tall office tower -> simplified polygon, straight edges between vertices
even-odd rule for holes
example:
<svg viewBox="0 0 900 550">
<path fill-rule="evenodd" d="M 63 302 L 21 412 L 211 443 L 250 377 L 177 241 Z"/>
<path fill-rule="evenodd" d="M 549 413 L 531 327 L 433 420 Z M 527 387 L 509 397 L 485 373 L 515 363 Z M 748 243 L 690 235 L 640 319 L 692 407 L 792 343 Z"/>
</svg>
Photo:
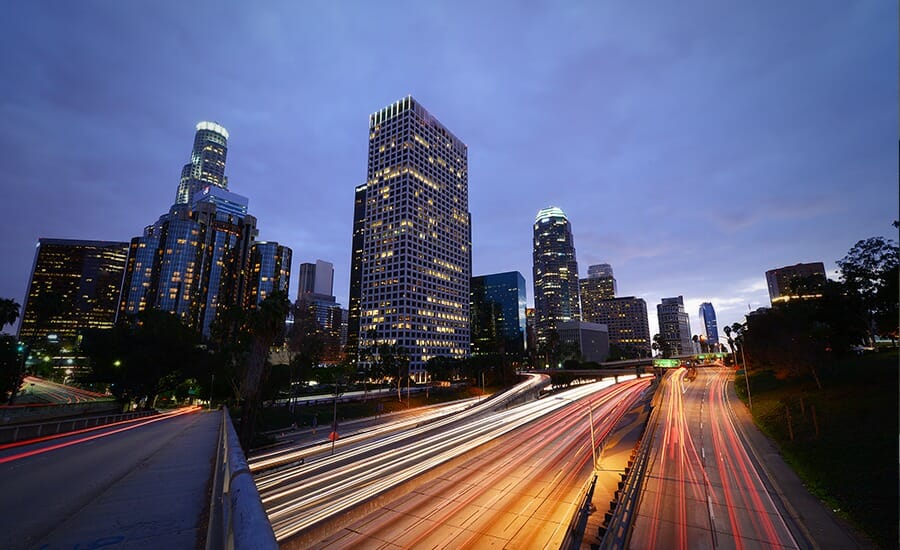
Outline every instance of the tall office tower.
<svg viewBox="0 0 900 550">
<path fill-rule="evenodd" d="M 685 311 L 682 296 L 671 298 L 663 298 L 657 308 L 659 328 L 661 337 L 669 346 L 673 356 L 692 354 L 693 348 L 689 319 L 689 315 Z"/>
<path fill-rule="evenodd" d="M 120 242 L 75 240 L 41 238 L 38 243 L 18 335 L 19 339 L 31 345 L 41 345 L 49 340 L 72 345 L 84 329 L 109 328 L 114 325 L 120 290 L 128 252 L 128 243 Z"/>
<path fill-rule="evenodd" d="M 530 355 L 533 355 L 536 349 L 536 342 L 535 327 L 534 323 L 535 319 L 534 307 L 530 308 L 526 308 L 525 312 L 526 324 L 526 349 Z"/>
<path fill-rule="evenodd" d="M 369 116 L 368 180 L 365 187 L 363 250 L 360 259 L 360 347 L 371 345 L 374 335 L 381 342 L 395 343 L 405 349 L 410 358 L 410 375 L 419 382 L 425 379 L 424 363 L 433 356 L 466 357 L 469 351 L 469 287 L 471 276 L 471 238 L 468 200 L 467 147 L 416 101 L 409 96 Z"/>
<path fill-rule="evenodd" d="M 704 334 L 706 340 L 710 346 L 718 345 L 718 334 L 716 314 L 712 304 L 708 302 L 705 302 L 700 305 L 699 312 L 700 321 L 703 326 Z"/>
<path fill-rule="evenodd" d="M 823 262 L 815 263 L 799 263 L 795 265 L 773 269 L 766 272 L 766 278 L 770 300 L 773 305 L 795 299 L 821 298 L 822 290 L 826 282 L 826 276 Z"/>
<path fill-rule="evenodd" d="M 227 142 L 229 135 L 225 128 L 214 122 L 202 121 L 196 125 L 196 132 L 190 162 L 183 167 L 176 197 L 176 204 L 189 204 L 196 193 L 205 187 L 211 186 L 227 190 L 227 176 L 225 176 L 225 165 L 227 153 Z"/>
<path fill-rule="evenodd" d="M 549 341 L 551 333 L 555 331 L 559 322 L 580 319 L 580 312 L 578 278 L 578 270 L 571 226 L 565 214 L 560 208 L 552 206 L 539 211 L 533 226 L 533 259 L 535 322 L 537 345 L 541 346 Z"/>
<path fill-rule="evenodd" d="M 334 271 L 332 263 L 320 260 L 317 260 L 315 264 L 309 263 L 304 263 L 300 264 L 298 291 L 298 299 L 305 294 L 317 294 L 329 296 L 333 295 L 333 279 Z"/>
<path fill-rule="evenodd" d="M 648 314 L 646 303 L 642 298 L 630 297 L 621 297 L 598 301 L 585 300 L 584 290 L 582 287 L 582 316 L 585 321 L 606 325 L 608 329 L 610 347 L 616 346 L 623 356 L 628 359 L 650 357 L 652 353 Z"/>
<path fill-rule="evenodd" d="M 280 291 L 287 297 L 290 278 L 290 269 L 292 257 L 292 250 L 275 242 L 263 241 L 255 241 L 250 245 L 249 259 L 247 271 L 247 282 L 244 300 L 245 307 L 252 308 L 256 307 L 274 292 Z"/>
<path fill-rule="evenodd" d="M 366 226 L 365 209 L 367 184 L 355 187 L 354 200 L 353 229 L 352 240 L 351 263 L 347 328 L 347 335 L 344 343 L 351 361 L 357 361 L 360 331 L 360 310 L 362 286 L 362 265 L 364 249 L 364 239 Z"/>
<path fill-rule="evenodd" d="M 175 314 L 184 324 L 197 330 L 206 338 L 220 307 L 251 305 L 260 300 L 260 292 L 270 293 L 269 282 L 287 290 L 289 286 L 289 264 L 281 266 L 286 258 L 289 263 L 290 250 L 273 242 L 261 243 L 257 251 L 259 273 L 250 272 L 251 249 L 257 235 L 256 218 L 248 214 L 248 198 L 226 191 L 227 182 L 224 176 L 225 141 L 228 135 L 225 129 L 215 123 L 200 123 L 197 127 L 192 164 L 185 169 L 190 178 L 182 179 L 176 204 L 155 223 L 146 227 L 143 235 L 132 239 L 123 283 L 119 309 L 119 316 L 135 315 L 150 308 Z M 187 201 L 182 201 L 182 193 L 192 193 Z M 274 271 L 262 276 L 262 269 Z M 261 280 L 271 276 L 278 280 Z M 197 165 L 196 171 L 188 167 Z M 253 275 L 260 275 L 254 282 Z"/>
<path fill-rule="evenodd" d="M 617 287 L 611 266 L 607 264 L 591 265 L 588 270 L 588 277 L 579 280 L 579 287 L 582 319 L 592 322 L 601 322 L 591 319 L 598 316 L 599 302 L 615 298 Z M 612 344 L 613 333 L 611 329 L 610 336 Z"/>
<path fill-rule="evenodd" d="M 610 264 L 595 264 L 588 267 L 588 279 L 597 280 L 596 284 L 602 291 L 604 297 L 600 299 L 610 299 L 615 297 L 617 293 L 617 284 L 614 276 L 613 269 Z"/>
<path fill-rule="evenodd" d="M 518 272 L 502 273 L 473 277 L 470 286 L 471 337 L 472 351 L 474 355 L 497 353 L 504 353 L 511 357 L 523 358 L 526 348 L 526 294 L 524 277 Z"/>
</svg>

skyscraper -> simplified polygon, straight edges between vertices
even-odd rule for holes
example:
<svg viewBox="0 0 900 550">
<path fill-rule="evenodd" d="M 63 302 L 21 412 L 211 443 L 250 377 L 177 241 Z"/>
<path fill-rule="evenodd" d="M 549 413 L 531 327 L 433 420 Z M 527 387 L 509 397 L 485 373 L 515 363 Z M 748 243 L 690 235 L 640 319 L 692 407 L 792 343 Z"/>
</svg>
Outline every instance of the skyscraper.
<svg viewBox="0 0 900 550">
<path fill-rule="evenodd" d="M 315 264 L 311 263 L 302 263 L 299 270 L 298 299 L 305 294 L 310 294 L 333 295 L 333 279 L 334 271 L 332 263 L 321 260 L 317 260 Z"/>
<path fill-rule="evenodd" d="M 606 325 L 608 329 L 610 347 L 615 346 L 625 358 L 634 358 L 651 357 L 651 339 L 646 302 L 642 298 L 630 297 L 621 297 L 603 300 L 585 300 L 585 296 L 582 292 L 582 316 L 585 321 Z"/>
<path fill-rule="evenodd" d="M 365 212 L 366 200 L 366 184 L 356 186 L 354 196 L 354 205 L 351 262 L 347 327 L 346 346 L 351 360 L 356 360 L 360 334 L 360 310 L 362 290 L 362 267 L 364 248 L 366 224 Z"/>
<path fill-rule="evenodd" d="M 283 292 L 286 298 L 288 292 L 292 255 L 291 249 L 278 244 L 277 242 L 257 241 L 251 243 L 247 273 L 247 291 L 245 295 L 245 307 L 254 308 L 276 291 Z"/>
<path fill-rule="evenodd" d="M 551 332 L 555 331 L 559 322 L 580 319 L 578 272 L 574 243 L 571 226 L 565 214 L 560 208 L 552 206 L 538 211 L 533 227 L 533 259 L 535 322 L 537 345 L 541 346 L 549 341 Z"/>
<path fill-rule="evenodd" d="M 716 314 L 712 304 L 708 302 L 705 302 L 700 305 L 699 312 L 700 321 L 703 327 L 705 338 L 709 345 L 719 345 Z"/>
<path fill-rule="evenodd" d="M 122 242 L 75 240 L 41 238 L 38 243 L 19 330 L 19 339 L 33 345 L 38 345 L 48 340 L 73 344 L 84 329 L 109 328 L 114 325 L 119 295 L 128 252 L 128 243 Z"/>
<path fill-rule="evenodd" d="M 197 123 L 194 143 L 190 160 L 183 168 L 176 196 L 175 204 L 189 204 L 196 193 L 205 187 L 211 186 L 227 190 L 227 177 L 225 173 L 225 165 L 227 153 L 227 142 L 229 135 L 226 129 L 215 122 L 204 121 Z"/>
<path fill-rule="evenodd" d="M 767 284 L 770 300 L 773 305 L 793 299 L 800 299 L 817 298 L 822 296 L 822 288 L 826 283 L 825 265 L 821 262 L 801 263 L 791 266 L 787 266 L 767 271 L 766 276 Z"/>
<path fill-rule="evenodd" d="M 133 315 L 150 308 L 175 314 L 184 324 L 197 330 L 206 338 L 220 307 L 237 306 L 253 307 L 276 289 L 286 290 L 289 286 L 291 250 L 274 242 L 260 242 L 253 253 L 253 246 L 257 235 L 256 218 L 248 214 L 248 198 L 227 191 L 227 179 L 224 175 L 227 131 L 216 123 L 202 122 L 197 125 L 191 161 L 182 172 L 175 204 L 153 224 L 146 227 L 143 235 L 132 239 L 123 283 L 119 309 L 119 315 Z"/>
<path fill-rule="evenodd" d="M 588 267 L 588 280 L 595 280 L 597 285 L 602 293 L 601 299 L 610 299 L 616 296 L 617 292 L 617 287 L 616 280 L 614 276 L 613 269 L 610 264 L 595 264 Z"/>
<path fill-rule="evenodd" d="M 472 320 L 471 327 L 472 354 L 504 353 L 515 358 L 522 358 L 525 352 L 526 338 L 526 294 L 524 277 L 518 272 L 502 273 L 473 277 L 471 284 L 471 299 L 470 308 Z"/>
<path fill-rule="evenodd" d="M 410 358 L 410 375 L 418 381 L 425 380 L 424 364 L 432 356 L 465 357 L 469 351 L 469 287 L 471 276 L 471 237 L 468 199 L 467 147 L 414 99 L 408 96 L 369 116 L 369 150 L 364 212 L 354 212 L 354 238 L 358 220 L 364 220 L 362 253 L 357 257 L 355 247 L 351 275 L 351 301 L 353 274 L 360 269 L 360 346 L 369 346 L 375 336 L 381 342 L 393 343 L 404 348 Z M 357 199 L 362 191 L 357 187 Z"/>
<path fill-rule="evenodd" d="M 616 283 L 611 266 L 607 264 L 591 265 L 588 270 L 588 277 L 579 280 L 579 287 L 582 319 L 592 322 L 603 322 L 592 320 L 599 315 L 599 302 L 614 298 L 616 294 Z M 610 344 L 613 336 L 610 330 Z"/>
<path fill-rule="evenodd" d="M 689 316 L 685 311 L 682 296 L 670 298 L 662 298 L 661 303 L 657 305 L 659 329 L 661 337 L 668 345 L 673 356 L 693 353 L 693 347 L 689 320 Z"/>
</svg>

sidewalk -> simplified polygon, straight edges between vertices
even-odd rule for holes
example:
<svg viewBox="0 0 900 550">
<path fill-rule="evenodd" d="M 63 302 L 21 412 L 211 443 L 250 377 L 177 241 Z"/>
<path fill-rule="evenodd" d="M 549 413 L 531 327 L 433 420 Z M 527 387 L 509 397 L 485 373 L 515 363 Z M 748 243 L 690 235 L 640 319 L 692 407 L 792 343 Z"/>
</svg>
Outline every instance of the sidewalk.
<svg viewBox="0 0 900 550">
<path fill-rule="evenodd" d="M 184 426 L 139 465 L 45 536 L 34 546 L 41 549 L 102 548 L 119 549 L 156 548 L 194 550 L 205 539 L 207 524 L 205 516 L 210 500 L 208 493 L 221 423 L 221 411 L 211 413 L 203 412 L 188 415 Z"/>
<path fill-rule="evenodd" d="M 734 414 L 735 422 L 752 456 L 774 491 L 772 496 L 778 498 L 788 514 L 792 529 L 796 528 L 811 547 L 817 549 L 843 549 L 874 548 L 872 544 L 863 540 L 857 535 L 838 517 L 807 490 L 798 476 L 782 457 L 776 445 L 757 428 L 747 408 L 739 399 L 732 384 L 727 385 L 727 396 Z M 804 547 L 804 541 L 798 537 L 798 542 Z"/>
</svg>

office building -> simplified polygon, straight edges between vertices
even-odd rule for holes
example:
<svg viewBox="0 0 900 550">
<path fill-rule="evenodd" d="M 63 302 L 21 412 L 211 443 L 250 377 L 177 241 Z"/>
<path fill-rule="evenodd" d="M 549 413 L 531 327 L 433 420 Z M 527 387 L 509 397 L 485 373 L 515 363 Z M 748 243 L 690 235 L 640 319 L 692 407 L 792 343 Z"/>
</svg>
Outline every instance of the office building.
<svg viewBox="0 0 900 550">
<path fill-rule="evenodd" d="M 517 271 L 472 277 L 470 291 L 471 333 L 472 355 L 503 353 L 514 358 L 523 358 L 526 350 L 526 294 L 524 277 Z"/>
<path fill-rule="evenodd" d="M 132 316 L 150 308 L 175 314 L 184 324 L 197 330 L 206 338 L 220 308 L 234 306 L 253 307 L 277 289 L 286 291 L 289 286 L 291 250 L 274 242 L 257 242 L 256 218 L 248 213 L 248 199 L 227 190 L 225 167 L 228 133 L 222 126 L 211 122 L 200 122 L 197 127 L 190 163 L 183 169 L 175 204 L 153 224 L 146 227 L 142 236 L 135 237 L 131 242 L 119 306 L 119 317 Z"/>
<path fill-rule="evenodd" d="M 609 299 L 614 298 L 617 294 L 617 284 L 614 276 L 613 269 L 610 264 L 597 264 L 589 266 L 587 279 L 582 279 L 582 281 L 589 281 L 591 286 L 594 290 L 597 299 Z"/>
<path fill-rule="evenodd" d="M 299 271 L 298 294 L 298 299 L 305 294 L 319 294 L 328 296 L 333 295 L 333 283 L 334 271 L 332 263 L 321 260 L 317 260 L 315 264 L 311 263 L 301 263 Z"/>
<path fill-rule="evenodd" d="M 119 296 L 128 252 L 128 243 L 118 242 L 41 238 L 38 243 L 18 334 L 19 339 L 33 346 L 40 346 L 50 342 L 74 345 L 84 330 L 109 328 L 114 325 Z"/>
<path fill-rule="evenodd" d="M 652 353 L 648 314 L 646 302 L 641 298 L 631 297 L 621 297 L 603 300 L 585 300 L 585 296 L 582 292 L 582 316 L 585 321 L 606 325 L 608 329 L 610 347 L 615 346 L 623 357 L 628 359 L 650 357 Z"/>
<path fill-rule="evenodd" d="M 189 163 L 183 166 L 180 182 L 177 191 L 175 204 L 188 204 L 201 189 L 208 187 L 213 187 L 228 191 L 228 182 L 225 170 L 227 151 L 227 142 L 229 135 L 226 129 L 215 122 L 203 121 L 197 124 L 193 147 Z"/>
<path fill-rule="evenodd" d="M 358 268 L 360 278 L 359 347 L 369 346 L 376 340 L 403 347 L 410 359 L 410 374 L 416 381 L 425 381 L 425 361 L 434 356 L 466 357 L 469 352 L 469 287 L 471 276 L 471 234 L 468 201 L 467 147 L 412 97 L 407 97 L 370 115 L 368 166 L 365 188 L 364 213 L 355 211 L 354 231 L 358 221 L 363 220 L 362 253 L 357 255 L 354 247 L 351 270 L 351 297 L 354 297 L 353 276 Z M 357 187 L 357 199 L 362 191 Z"/>
<path fill-rule="evenodd" d="M 547 343 L 560 322 L 580 319 L 578 272 L 574 243 L 571 226 L 565 214 L 560 208 L 552 206 L 538 211 L 533 227 L 533 273 L 536 339 L 539 347 Z"/>
<path fill-rule="evenodd" d="M 558 322 L 556 329 L 560 338 L 560 342 L 573 345 L 579 350 L 581 357 L 584 361 L 591 361 L 599 363 L 605 361 L 609 352 L 609 335 L 606 325 L 576 320 Z"/>
<path fill-rule="evenodd" d="M 354 204 L 351 258 L 351 270 L 349 280 L 349 298 L 347 322 L 347 335 L 345 341 L 346 348 L 352 361 L 356 361 L 360 334 L 360 310 L 362 287 L 362 267 L 364 248 L 366 223 L 365 212 L 367 184 L 356 186 L 354 194 Z"/>
<path fill-rule="evenodd" d="M 815 263 L 800 263 L 766 271 L 766 279 L 770 300 L 773 305 L 795 299 L 821 298 L 822 290 L 826 282 L 826 276 L 823 262 Z"/>
<path fill-rule="evenodd" d="M 251 244 L 250 249 L 247 273 L 247 291 L 245 295 L 245 307 L 252 308 L 256 307 L 274 292 L 282 292 L 287 298 L 290 278 L 292 252 L 290 248 L 280 245 L 276 242 L 262 241 L 256 241 Z"/>
<path fill-rule="evenodd" d="M 712 304 L 708 302 L 705 302 L 700 305 L 699 312 L 699 316 L 703 332 L 703 336 L 709 346 L 718 346 L 719 342 L 716 315 L 715 311 Z"/>
<path fill-rule="evenodd" d="M 668 345 L 672 356 L 692 354 L 693 347 L 689 316 L 685 311 L 682 296 L 672 298 L 663 298 L 657 308 L 659 328 L 661 337 Z"/>
</svg>

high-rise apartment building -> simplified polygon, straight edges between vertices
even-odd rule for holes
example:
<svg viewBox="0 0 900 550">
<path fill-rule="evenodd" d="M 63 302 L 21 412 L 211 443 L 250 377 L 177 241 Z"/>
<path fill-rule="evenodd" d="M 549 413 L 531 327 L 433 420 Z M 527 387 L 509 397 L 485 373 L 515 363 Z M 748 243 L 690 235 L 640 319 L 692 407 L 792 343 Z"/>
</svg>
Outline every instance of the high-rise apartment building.
<svg viewBox="0 0 900 550">
<path fill-rule="evenodd" d="M 703 335 L 709 345 L 714 346 L 718 345 L 718 333 L 716 315 L 713 305 L 708 302 L 703 302 L 699 308 L 699 318 L 704 331 Z"/>
<path fill-rule="evenodd" d="M 533 227 L 533 273 L 536 339 L 538 347 L 547 343 L 560 322 L 580 319 L 578 269 L 571 226 L 565 214 L 560 208 L 552 206 L 538 211 Z"/>
<path fill-rule="evenodd" d="M 202 121 L 197 124 L 194 142 L 190 162 L 184 165 L 176 196 L 175 204 L 188 204 L 201 189 L 210 186 L 227 190 L 228 184 L 225 168 L 228 134 L 227 130 L 216 122 Z"/>
<path fill-rule="evenodd" d="M 610 347 L 615 346 L 625 358 L 637 358 L 650 357 L 652 353 L 648 314 L 646 302 L 642 298 L 630 297 L 621 297 L 603 300 L 585 300 L 584 287 L 582 287 L 582 316 L 585 321 L 606 325 L 608 329 Z"/>
<path fill-rule="evenodd" d="M 351 272 L 351 301 L 354 295 L 353 275 L 359 268 L 360 280 L 359 346 L 370 346 L 376 339 L 403 347 L 410 359 L 410 375 L 419 382 L 425 379 L 424 363 L 433 356 L 465 357 L 469 352 L 469 287 L 471 276 L 471 233 L 468 199 L 467 147 L 414 99 L 409 96 L 371 115 L 369 119 L 369 150 L 364 212 L 354 212 L 354 242 L 358 220 L 363 220 L 362 253 L 357 257 L 355 241 Z M 357 187 L 357 199 L 362 191 Z"/>
<path fill-rule="evenodd" d="M 473 277 L 471 283 L 471 339 L 473 355 L 497 353 L 503 353 L 516 358 L 523 358 L 526 348 L 526 293 L 524 276 L 518 272 L 507 272 Z"/>
<path fill-rule="evenodd" d="M 39 345 L 50 341 L 73 344 L 85 329 L 104 329 L 114 326 L 119 295 L 128 253 L 128 243 L 117 242 L 41 238 L 38 243 L 18 334 L 19 339 L 31 345 Z"/>
<path fill-rule="evenodd" d="M 682 296 L 670 298 L 663 298 L 657 308 L 659 328 L 661 337 L 668 345 L 673 356 L 693 354 L 693 345 L 689 320 L 689 316 L 685 311 Z"/>
<path fill-rule="evenodd" d="M 205 337 L 209 336 L 212 323 L 221 307 L 238 306 L 253 307 L 277 289 L 286 291 L 289 286 L 291 250 L 274 242 L 254 242 L 257 235 L 256 218 L 248 214 L 248 198 L 228 191 L 225 173 L 225 156 L 228 133 L 222 126 L 211 122 L 200 122 L 197 127 L 190 163 L 183 170 L 175 205 L 155 223 L 146 227 L 143 235 L 132 239 L 120 299 L 119 316 L 135 315 L 150 308 L 175 314 L 185 325 L 196 329 Z"/>
<path fill-rule="evenodd" d="M 799 263 L 795 265 L 773 269 L 766 272 L 766 279 L 770 300 L 773 305 L 793 299 L 801 299 L 818 298 L 822 296 L 822 289 L 827 281 L 823 262 L 814 263 Z"/>
</svg>

